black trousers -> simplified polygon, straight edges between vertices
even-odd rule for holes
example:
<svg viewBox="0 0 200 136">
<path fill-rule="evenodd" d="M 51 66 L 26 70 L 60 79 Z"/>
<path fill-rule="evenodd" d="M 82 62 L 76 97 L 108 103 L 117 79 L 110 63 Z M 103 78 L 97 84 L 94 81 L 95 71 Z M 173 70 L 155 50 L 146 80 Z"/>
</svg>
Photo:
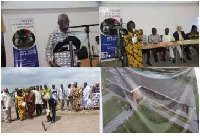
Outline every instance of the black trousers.
<svg viewBox="0 0 200 136">
<path fill-rule="evenodd" d="M 37 115 L 41 115 L 42 113 L 42 104 L 36 104 L 36 113 Z"/>
<path fill-rule="evenodd" d="M 43 99 L 42 98 L 43 104 L 43 109 L 46 109 L 47 107 L 47 102 Z"/>
<path fill-rule="evenodd" d="M 166 53 L 166 48 L 164 47 L 158 47 L 160 48 L 156 48 L 152 49 L 153 55 L 156 63 L 158 61 L 158 57 L 157 52 L 162 52 L 162 54 L 161 59 L 165 59 Z"/>
<path fill-rule="evenodd" d="M 181 44 L 181 50 L 183 47 L 183 50 L 186 54 L 187 57 L 190 56 L 191 52 L 190 51 L 190 45 L 188 45 L 182 46 Z"/>
<path fill-rule="evenodd" d="M 197 44 L 191 46 L 196 50 L 198 55 L 199 55 L 199 45 Z"/>
<path fill-rule="evenodd" d="M 52 121 L 55 121 L 56 111 L 56 100 L 51 98 L 49 101 L 50 107 L 51 107 L 52 117 Z"/>
<path fill-rule="evenodd" d="M 143 49 L 142 52 L 144 55 L 146 52 L 147 56 L 147 62 L 150 62 L 150 49 Z"/>
</svg>

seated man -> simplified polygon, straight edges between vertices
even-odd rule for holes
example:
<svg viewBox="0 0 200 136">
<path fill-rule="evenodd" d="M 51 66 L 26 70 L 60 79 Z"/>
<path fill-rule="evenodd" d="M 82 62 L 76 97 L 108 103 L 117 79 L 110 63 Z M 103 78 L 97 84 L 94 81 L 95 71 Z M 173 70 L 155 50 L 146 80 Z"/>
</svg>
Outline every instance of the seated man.
<svg viewBox="0 0 200 136">
<path fill-rule="evenodd" d="M 184 32 L 185 31 L 181 31 L 182 29 L 182 27 L 181 26 L 177 26 L 177 31 L 173 33 L 174 38 L 176 41 L 185 40 L 186 40 L 186 36 Z M 184 49 L 183 49 L 186 54 L 186 58 L 189 60 L 191 60 L 190 54 L 190 50 L 188 45 L 184 46 Z M 183 48 L 182 45 L 181 48 Z"/>
<path fill-rule="evenodd" d="M 166 53 L 166 48 L 164 47 L 161 47 L 157 48 L 153 48 L 152 50 L 155 61 L 156 62 L 158 62 L 158 59 L 157 52 L 162 52 L 161 62 L 162 61 L 166 61 L 165 57 Z M 157 34 L 157 29 L 156 28 L 152 28 L 152 33 L 149 37 L 149 43 L 152 44 L 158 44 L 161 40 L 160 36 Z"/>
<path fill-rule="evenodd" d="M 192 39 L 190 40 L 195 39 L 199 39 L 199 32 L 197 30 L 197 26 L 193 25 L 191 29 L 191 31 L 188 35 L 188 39 Z M 195 45 L 197 44 L 191 46 L 196 50 L 198 55 L 199 55 L 199 45 Z"/>
<path fill-rule="evenodd" d="M 175 63 L 175 59 L 173 50 L 175 47 L 178 51 L 180 56 L 180 60 L 184 62 L 185 64 L 185 61 L 182 56 L 182 53 L 181 48 L 182 47 L 178 46 L 173 47 L 175 46 L 170 46 L 169 49 L 169 53 L 171 60 L 172 58 L 173 63 Z M 174 37 L 170 35 L 169 34 L 169 28 L 166 28 L 165 30 L 165 34 L 163 36 L 162 41 L 165 42 L 175 41 Z"/>
<path fill-rule="evenodd" d="M 58 21 L 59 29 L 54 31 L 49 37 L 48 43 L 46 47 L 46 58 L 50 66 L 55 67 L 61 66 L 61 67 L 65 66 L 70 67 L 72 62 L 74 66 L 77 66 L 77 56 L 75 52 L 73 50 L 73 56 L 71 56 L 70 52 L 68 47 L 65 46 L 69 44 L 69 41 L 72 41 L 72 43 L 76 48 L 76 50 L 79 50 L 80 48 L 81 43 L 79 39 L 74 36 L 68 29 L 69 25 L 69 19 L 67 15 L 65 14 L 60 14 L 58 17 Z M 73 61 L 72 59 L 73 57 Z"/>
</svg>

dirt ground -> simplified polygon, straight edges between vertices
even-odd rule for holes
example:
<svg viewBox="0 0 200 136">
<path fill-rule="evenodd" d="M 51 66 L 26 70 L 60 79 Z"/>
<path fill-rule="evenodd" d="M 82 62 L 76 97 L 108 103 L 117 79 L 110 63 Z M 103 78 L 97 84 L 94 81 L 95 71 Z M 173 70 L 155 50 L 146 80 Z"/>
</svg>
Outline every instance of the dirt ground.
<svg viewBox="0 0 200 136">
<path fill-rule="evenodd" d="M 1 132 L 4 133 L 99 133 L 100 129 L 100 121 L 99 110 L 84 110 L 77 112 L 72 111 L 68 111 L 65 109 L 62 111 L 58 109 L 56 113 L 56 121 L 57 122 L 53 123 L 46 122 L 47 131 L 44 131 L 43 126 L 42 128 L 42 123 L 45 119 L 45 117 L 44 113 L 40 116 L 36 117 L 36 116 L 32 119 L 27 118 L 26 120 L 22 121 L 17 120 L 14 107 L 13 106 L 11 110 L 12 112 L 12 117 L 13 121 L 10 123 L 5 123 L 4 120 L 3 116 L 3 112 L 1 112 Z"/>
</svg>

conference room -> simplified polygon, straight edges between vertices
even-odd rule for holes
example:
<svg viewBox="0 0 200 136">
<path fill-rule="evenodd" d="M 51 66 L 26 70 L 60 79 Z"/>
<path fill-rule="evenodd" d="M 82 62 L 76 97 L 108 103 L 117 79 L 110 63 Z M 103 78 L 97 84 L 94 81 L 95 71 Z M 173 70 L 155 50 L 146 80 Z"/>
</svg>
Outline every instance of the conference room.
<svg viewBox="0 0 200 136">
<path fill-rule="evenodd" d="M 100 7 L 100 21 L 101 55 L 101 66 L 104 67 L 151 67 L 199 67 L 199 34 L 198 30 L 199 28 L 199 1 L 179 1 L 157 2 L 153 1 L 145 2 L 132 1 L 126 2 L 119 2 L 114 1 L 110 2 L 101 2 Z"/>
</svg>

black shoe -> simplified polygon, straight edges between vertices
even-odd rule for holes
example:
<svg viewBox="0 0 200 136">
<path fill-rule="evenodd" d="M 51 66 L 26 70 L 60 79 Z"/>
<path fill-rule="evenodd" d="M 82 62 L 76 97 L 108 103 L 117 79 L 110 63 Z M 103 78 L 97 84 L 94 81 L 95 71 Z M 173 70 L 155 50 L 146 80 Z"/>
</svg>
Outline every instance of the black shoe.
<svg viewBox="0 0 200 136">
<path fill-rule="evenodd" d="M 161 61 L 166 61 L 166 59 L 165 58 L 161 58 Z"/>
<path fill-rule="evenodd" d="M 155 62 L 158 62 L 158 60 L 155 60 Z"/>
<path fill-rule="evenodd" d="M 172 59 L 172 62 L 175 63 L 177 61 L 174 59 Z"/>
<path fill-rule="evenodd" d="M 189 60 L 192 60 L 192 58 L 188 55 L 186 58 Z"/>
<path fill-rule="evenodd" d="M 147 66 L 152 66 L 152 65 L 149 61 L 145 63 L 149 65 Z"/>
<path fill-rule="evenodd" d="M 180 58 L 180 59 L 184 64 L 186 62 L 184 58 Z"/>
</svg>

